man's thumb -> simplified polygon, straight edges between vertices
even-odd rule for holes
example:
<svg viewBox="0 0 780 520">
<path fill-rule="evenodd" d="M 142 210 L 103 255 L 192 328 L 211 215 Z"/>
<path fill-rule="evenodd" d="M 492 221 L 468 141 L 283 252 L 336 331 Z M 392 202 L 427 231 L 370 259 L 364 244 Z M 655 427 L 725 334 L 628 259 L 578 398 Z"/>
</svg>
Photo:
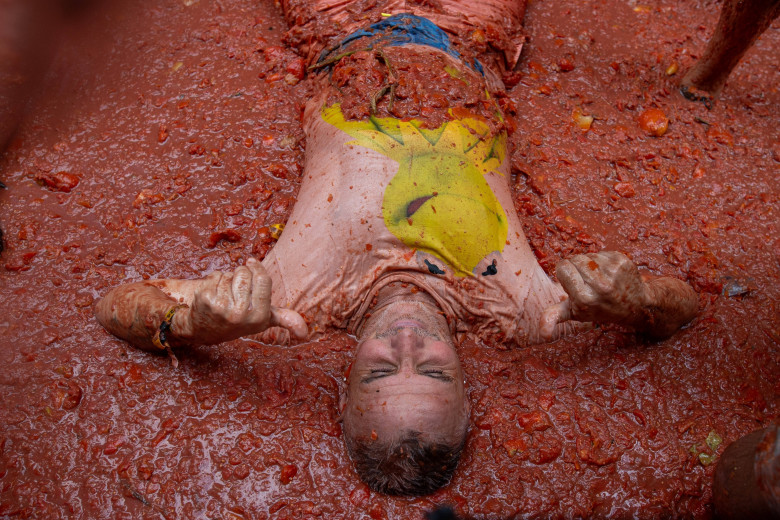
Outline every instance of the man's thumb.
<svg viewBox="0 0 780 520">
<path fill-rule="evenodd" d="M 278 326 L 287 329 L 299 339 L 306 339 L 308 336 L 308 328 L 306 322 L 300 314 L 293 310 L 289 309 L 283 309 L 272 307 L 271 311 L 272 315 L 272 326 Z"/>
<path fill-rule="evenodd" d="M 545 309 L 542 314 L 540 321 L 540 335 L 544 341 L 550 341 L 553 337 L 555 326 L 559 323 L 567 321 L 572 318 L 571 313 L 570 301 L 567 297 L 567 299 Z"/>
</svg>

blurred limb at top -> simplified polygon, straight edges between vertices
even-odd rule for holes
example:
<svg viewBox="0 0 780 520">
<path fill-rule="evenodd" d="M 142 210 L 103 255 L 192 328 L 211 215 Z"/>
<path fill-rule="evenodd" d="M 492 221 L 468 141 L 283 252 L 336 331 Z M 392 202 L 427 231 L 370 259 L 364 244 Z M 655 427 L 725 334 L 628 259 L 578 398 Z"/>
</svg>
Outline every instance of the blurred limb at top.
<svg viewBox="0 0 780 520">
<path fill-rule="evenodd" d="M 710 108 L 722 90 L 727 79 L 742 57 L 757 39 L 780 13 L 780 0 L 724 0 L 718 23 L 702 57 L 687 73 L 681 83 L 681 91 L 686 98 L 695 101 L 702 101 Z"/>
</svg>

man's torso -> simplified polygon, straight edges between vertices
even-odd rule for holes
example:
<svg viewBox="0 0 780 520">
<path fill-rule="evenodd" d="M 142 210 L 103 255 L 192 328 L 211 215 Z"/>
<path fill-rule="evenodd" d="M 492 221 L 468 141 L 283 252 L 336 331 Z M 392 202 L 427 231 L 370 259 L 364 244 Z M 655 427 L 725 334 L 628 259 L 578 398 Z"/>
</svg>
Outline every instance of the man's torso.
<svg viewBox="0 0 780 520">
<path fill-rule="evenodd" d="M 441 68 L 443 77 L 453 77 L 484 97 L 475 105 L 467 99 L 475 94 L 460 95 L 459 105 L 438 107 L 440 117 L 398 119 L 385 113 L 354 117 L 354 110 L 345 118 L 344 98 L 330 80 L 323 79 L 324 93 L 309 103 L 304 118 L 307 141 L 304 177 L 296 206 L 281 238 L 263 262 L 275 280 L 274 304 L 291 307 L 305 315 L 315 330 L 334 325 L 357 333 L 377 291 L 389 282 L 409 282 L 433 295 L 448 318 L 454 331 L 470 331 L 499 340 L 536 341 L 539 316 L 545 307 L 560 300 L 563 293 L 542 271 L 528 245 L 513 207 L 509 184 L 508 151 L 501 113 L 484 88 L 484 79 L 470 67 L 439 50 L 427 46 L 409 45 L 383 49 L 385 61 L 409 63 L 409 52 L 422 61 L 424 66 Z M 403 83 L 403 71 L 393 70 L 393 79 Z M 493 121 L 483 114 L 495 114 Z"/>
</svg>

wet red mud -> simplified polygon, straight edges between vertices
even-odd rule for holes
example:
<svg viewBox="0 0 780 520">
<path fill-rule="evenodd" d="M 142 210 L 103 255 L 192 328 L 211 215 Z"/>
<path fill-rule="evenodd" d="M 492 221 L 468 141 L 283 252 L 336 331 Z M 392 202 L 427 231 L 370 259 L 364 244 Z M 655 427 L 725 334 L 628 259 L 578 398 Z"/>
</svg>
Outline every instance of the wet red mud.
<svg viewBox="0 0 780 520">
<path fill-rule="evenodd" d="M 596 330 L 556 343 L 508 351 L 469 340 L 461 347 L 474 423 L 462 462 L 450 485 L 429 498 L 389 498 L 370 492 L 357 479 L 346 458 L 335 408 L 354 340 L 340 332 L 298 347 L 269 347 L 246 339 L 182 354 L 176 370 L 166 357 L 145 354 L 108 335 L 93 318 L 92 303 L 111 286 L 148 277 L 196 277 L 214 269 L 229 269 L 273 246 L 269 225 L 285 221 L 295 200 L 304 145 L 299 119 L 303 102 L 310 94 L 299 57 L 283 45 L 284 19 L 275 5 L 244 0 L 168 0 L 153 8 L 126 1 L 81 12 L 66 30 L 51 69 L 0 166 L 0 177 L 10 188 L 0 193 L 0 217 L 8 246 L 0 260 L 0 387 L 0 518 L 244 518 L 418 518 L 435 503 L 450 503 L 462 514 L 480 518 L 711 518 L 711 474 L 726 443 L 779 419 L 780 235 L 777 228 L 780 155 L 778 134 L 780 25 L 776 21 L 736 68 L 713 111 L 682 99 L 675 86 L 702 50 L 717 20 L 719 3 L 658 0 L 639 4 L 589 0 L 566 7 L 544 0 L 530 2 L 525 22 L 528 39 L 509 98 L 518 107 L 512 157 L 515 203 L 536 253 L 549 273 L 561 256 L 604 248 L 620 249 L 653 272 L 686 278 L 701 294 L 702 313 L 689 327 L 667 341 L 652 343 L 618 330 Z M 639 126 L 642 112 L 658 108 L 670 122 L 659 138 Z"/>
</svg>

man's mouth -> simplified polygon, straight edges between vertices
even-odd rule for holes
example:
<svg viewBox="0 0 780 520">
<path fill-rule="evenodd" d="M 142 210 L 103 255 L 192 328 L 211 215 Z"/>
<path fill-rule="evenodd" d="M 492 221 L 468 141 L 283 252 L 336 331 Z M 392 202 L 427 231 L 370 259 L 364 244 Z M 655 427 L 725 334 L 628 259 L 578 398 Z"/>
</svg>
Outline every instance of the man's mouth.
<svg viewBox="0 0 780 520">
<path fill-rule="evenodd" d="M 391 324 L 391 328 L 424 328 L 424 325 L 420 322 L 416 320 L 408 319 L 401 319 L 396 321 Z"/>
<path fill-rule="evenodd" d="M 431 337 L 438 340 L 442 340 L 439 335 L 428 330 L 428 329 L 422 322 L 406 317 L 402 317 L 389 325 L 389 327 L 375 336 L 377 339 L 381 339 L 393 336 L 405 329 L 411 329 L 415 335 L 423 337 Z"/>
</svg>

